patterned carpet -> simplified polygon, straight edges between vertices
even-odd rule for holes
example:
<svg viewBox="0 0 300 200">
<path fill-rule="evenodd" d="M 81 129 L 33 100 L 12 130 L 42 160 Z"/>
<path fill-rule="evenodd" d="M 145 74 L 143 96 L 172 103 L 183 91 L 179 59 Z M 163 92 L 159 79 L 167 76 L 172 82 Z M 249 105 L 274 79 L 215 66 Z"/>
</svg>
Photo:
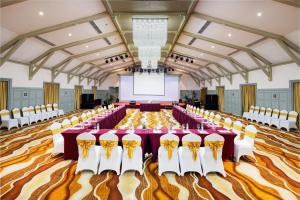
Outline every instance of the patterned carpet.
<svg viewBox="0 0 300 200">
<path fill-rule="evenodd" d="M 46 122 L 19 129 L 2 132 L 0 136 L 0 149 L 1 161 L 0 165 L 1 181 L 0 199 L 18 199 L 22 200 L 29 199 L 53 199 L 57 200 L 64 199 L 110 199 L 114 200 L 123 199 L 193 199 L 284 199 L 300 199 L 300 140 L 299 133 L 290 133 L 263 126 L 257 126 L 259 130 L 255 144 L 255 154 L 257 162 L 246 158 L 237 163 L 229 161 L 223 162 L 228 176 L 223 178 L 220 174 L 210 173 L 206 178 L 194 173 L 188 173 L 182 178 L 171 173 L 167 173 L 160 177 L 157 174 L 157 163 L 151 163 L 149 157 L 145 160 L 144 176 L 134 172 L 128 172 L 119 177 L 114 172 L 106 172 L 99 175 L 94 175 L 88 171 L 84 171 L 75 176 L 76 162 L 63 159 L 63 155 L 51 156 L 51 150 L 53 146 L 51 133 L 45 129 L 52 123 Z M 172 117 L 171 110 L 163 110 L 159 113 L 143 113 L 131 108 L 124 119 L 116 127 L 125 128 L 134 123 L 135 127 L 143 126 L 150 127 L 158 126 L 163 127 L 169 127 L 171 121 L 175 127 L 179 126 Z M 61 117 L 53 121 L 62 121 Z"/>
</svg>

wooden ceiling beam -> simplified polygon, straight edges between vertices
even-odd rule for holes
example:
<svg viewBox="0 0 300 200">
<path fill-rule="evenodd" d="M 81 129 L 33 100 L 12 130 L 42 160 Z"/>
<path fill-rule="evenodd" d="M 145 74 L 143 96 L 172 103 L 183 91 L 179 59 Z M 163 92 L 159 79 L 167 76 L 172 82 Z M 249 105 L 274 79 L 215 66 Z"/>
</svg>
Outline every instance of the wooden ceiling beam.
<svg viewBox="0 0 300 200">
<path fill-rule="evenodd" d="M 2 8 L 8 6 L 15 5 L 13 4 L 21 3 L 27 0 L 1 0 L 0 3 L 0 7 Z"/>
<path fill-rule="evenodd" d="M 300 8 L 300 1 L 298 0 L 272 0 L 283 4 L 285 4 L 291 6 L 293 6 L 297 8 Z"/>
</svg>

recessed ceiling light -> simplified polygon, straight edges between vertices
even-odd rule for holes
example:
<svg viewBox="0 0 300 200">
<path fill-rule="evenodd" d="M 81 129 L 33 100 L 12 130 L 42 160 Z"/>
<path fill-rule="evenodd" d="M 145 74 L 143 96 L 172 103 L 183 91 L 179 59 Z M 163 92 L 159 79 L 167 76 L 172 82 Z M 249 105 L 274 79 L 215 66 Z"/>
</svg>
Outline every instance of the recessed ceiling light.
<svg viewBox="0 0 300 200">
<path fill-rule="evenodd" d="M 89 46 L 87 45 L 84 47 L 89 48 Z"/>
<path fill-rule="evenodd" d="M 214 44 L 213 46 L 212 44 L 211 48 L 215 48 Z"/>
<path fill-rule="evenodd" d="M 263 13 L 259 12 L 257 14 L 258 17 L 262 16 L 262 14 Z"/>
<path fill-rule="evenodd" d="M 72 35 L 72 33 L 68 33 L 68 36 L 71 37 Z"/>
<path fill-rule="evenodd" d="M 45 15 L 44 14 L 44 12 L 40 11 L 39 14 L 41 16 Z"/>
<path fill-rule="evenodd" d="M 231 37 L 233 35 L 230 33 L 228 33 L 228 37 Z"/>
</svg>

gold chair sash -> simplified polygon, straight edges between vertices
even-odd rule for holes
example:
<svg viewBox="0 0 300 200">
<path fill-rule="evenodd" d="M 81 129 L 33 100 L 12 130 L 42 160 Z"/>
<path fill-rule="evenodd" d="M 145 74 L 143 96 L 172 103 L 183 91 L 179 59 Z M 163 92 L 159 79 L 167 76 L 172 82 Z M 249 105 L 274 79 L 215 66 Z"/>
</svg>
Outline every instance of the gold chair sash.
<svg viewBox="0 0 300 200">
<path fill-rule="evenodd" d="M 71 127 L 71 124 L 66 124 L 62 125 L 63 130 L 64 129 L 68 129 L 67 128 Z"/>
<path fill-rule="evenodd" d="M 280 116 L 287 117 L 288 114 L 286 113 L 281 113 Z"/>
<path fill-rule="evenodd" d="M 52 134 L 57 134 L 61 132 L 63 130 L 60 128 L 55 128 L 57 129 L 53 129 L 51 130 Z"/>
<path fill-rule="evenodd" d="M 86 121 L 87 119 L 87 117 L 81 117 L 82 121 Z"/>
<path fill-rule="evenodd" d="M 231 124 L 233 123 L 224 122 L 224 127 L 231 129 L 229 128 L 231 128 Z"/>
<path fill-rule="evenodd" d="M 74 125 L 78 124 L 79 122 L 80 121 L 76 119 L 76 120 L 71 121 L 71 124 Z"/>
<path fill-rule="evenodd" d="M 279 112 L 275 111 L 274 111 L 273 114 L 277 114 L 278 116 Z"/>
<path fill-rule="evenodd" d="M 198 142 L 184 141 L 183 144 L 184 147 L 188 147 L 191 152 L 192 150 L 193 158 L 195 161 L 197 158 L 197 152 L 201 145 L 201 144 L 202 143 Z"/>
<path fill-rule="evenodd" d="M 1 113 L 0 116 L 2 117 L 9 116 L 9 112 L 3 112 L 5 113 Z"/>
<path fill-rule="evenodd" d="M 223 141 L 205 141 L 205 147 L 209 147 L 212 151 L 213 152 L 213 156 L 214 160 L 217 160 L 217 151 L 221 148 L 223 147 L 224 143 Z"/>
<path fill-rule="evenodd" d="M 58 108 L 58 105 L 56 105 L 52 107 L 57 108 Z"/>
<path fill-rule="evenodd" d="M 172 152 L 173 148 L 177 147 L 179 143 L 178 141 L 174 140 L 160 140 L 160 145 L 164 146 L 165 150 L 166 148 L 168 152 L 168 158 L 171 159 L 172 157 Z"/>
<path fill-rule="evenodd" d="M 256 137 L 256 133 L 248 130 L 244 131 L 246 132 L 241 132 L 240 135 L 240 140 L 243 140 L 245 136 L 249 137 L 254 139 Z"/>
<path fill-rule="evenodd" d="M 233 128 L 234 129 L 240 131 L 242 130 L 242 126 L 236 125 L 234 123 Z"/>
<path fill-rule="evenodd" d="M 105 149 L 106 153 L 106 158 L 109 159 L 110 157 L 112 148 L 117 146 L 118 145 L 118 141 L 106 140 L 100 140 L 100 145 Z"/>
<path fill-rule="evenodd" d="M 124 140 L 123 142 L 122 140 L 123 147 L 128 149 L 128 156 L 130 160 L 134 155 L 134 149 L 137 147 L 141 146 L 141 141 L 129 140 Z"/>
<path fill-rule="evenodd" d="M 96 141 L 94 140 L 77 140 L 77 144 L 82 148 L 82 150 L 83 159 L 86 159 L 88 156 L 89 150 L 91 146 L 96 144 Z"/>
<path fill-rule="evenodd" d="M 299 115 L 293 114 L 295 115 L 290 114 L 289 116 L 290 117 L 288 118 L 297 119 L 297 116 Z"/>
<path fill-rule="evenodd" d="M 17 114 L 20 113 L 20 110 L 15 110 L 14 109 L 13 114 Z"/>
</svg>

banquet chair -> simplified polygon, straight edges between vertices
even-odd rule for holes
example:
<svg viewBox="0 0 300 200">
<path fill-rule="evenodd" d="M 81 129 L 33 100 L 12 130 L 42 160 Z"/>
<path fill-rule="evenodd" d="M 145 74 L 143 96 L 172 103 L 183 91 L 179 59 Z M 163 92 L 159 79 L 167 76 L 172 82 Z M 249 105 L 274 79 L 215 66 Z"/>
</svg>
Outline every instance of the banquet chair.
<svg viewBox="0 0 300 200">
<path fill-rule="evenodd" d="M 286 120 L 287 118 L 288 112 L 285 110 L 281 110 L 279 116 L 279 118 L 272 118 L 271 121 L 270 126 L 272 126 L 272 125 L 278 128 L 279 128 L 280 119 L 281 120 Z"/>
<path fill-rule="evenodd" d="M 53 109 L 51 104 L 47 104 L 46 107 L 47 112 L 49 112 L 51 116 L 51 118 L 59 116 L 57 115 L 59 114 L 55 111 Z"/>
<path fill-rule="evenodd" d="M 261 115 L 261 114 L 258 116 L 257 123 L 263 123 L 265 119 L 266 118 L 270 117 L 272 113 L 272 109 L 271 108 L 267 108 L 264 115 Z"/>
<path fill-rule="evenodd" d="M 52 117 L 52 116 L 50 112 L 47 112 L 45 105 L 41 105 L 41 111 L 43 114 L 44 112 L 47 117 L 47 119 L 53 118 Z"/>
<path fill-rule="evenodd" d="M 19 108 L 15 108 L 12 110 L 13 116 L 13 118 L 18 120 L 18 125 L 19 123 L 20 127 L 24 126 L 25 124 L 28 125 L 29 125 L 29 117 L 22 117 L 20 111 L 20 109 Z"/>
<path fill-rule="evenodd" d="M 48 119 L 48 114 L 46 113 L 42 113 L 41 111 L 41 107 L 37 105 L 36 107 L 35 105 L 35 111 L 37 115 L 38 113 L 41 117 L 42 122 L 43 121 Z"/>
<path fill-rule="evenodd" d="M 92 113 L 89 111 L 86 112 L 87 119 L 93 118 L 92 117 Z"/>
<path fill-rule="evenodd" d="M 74 126 L 78 124 L 79 122 L 79 120 L 77 116 L 73 116 L 70 121 L 71 121 L 71 125 Z"/>
<path fill-rule="evenodd" d="M 215 116 L 214 112 L 210 112 L 208 120 L 211 122 L 214 122 L 214 118 Z"/>
<path fill-rule="evenodd" d="M 266 108 L 264 107 L 260 107 L 259 114 L 255 115 L 257 114 L 253 114 L 252 119 L 252 121 L 258 122 L 258 120 L 260 116 L 264 116 L 265 114 Z"/>
<path fill-rule="evenodd" d="M 229 117 L 225 118 L 224 122 L 223 127 L 224 128 L 228 130 L 231 130 L 232 122 L 231 118 L 227 118 Z"/>
<path fill-rule="evenodd" d="M 91 112 L 91 116 L 94 117 L 96 116 L 96 111 L 93 109 Z"/>
<path fill-rule="evenodd" d="M 235 121 L 233 124 L 232 128 L 232 132 L 236 134 L 238 135 L 236 136 L 235 139 L 239 137 L 241 133 L 244 126 L 240 121 Z"/>
<path fill-rule="evenodd" d="M 178 152 L 179 137 L 171 133 L 168 133 L 160 137 L 160 146 L 158 150 L 158 175 L 161 176 L 163 172 L 170 171 L 174 172 L 178 175 L 180 175 L 179 165 Z"/>
<path fill-rule="evenodd" d="M 224 137 L 218 134 L 213 133 L 209 135 L 204 138 L 204 147 L 200 147 L 200 156 L 201 164 L 203 171 L 203 175 L 205 176 L 210 172 L 217 172 L 221 173 L 225 178 L 226 176 L 226 171 L 225 173 L 222 157 L 222 153 L 224 142 Z"/>
<path fill-rule="evenodd" d="M 110 132 L 103 134 L 99 137 L 100 143 L 100 163 L 98 171 L 98 174 L 105 170 L 111 170 L 115 171 L 119 176 L 120 172 L 120 169 L 122 157 L 122 147 L 118 146 L 118 136 Z"/>
<path fill-rule="evenodd" d="M 60 123 L 56 122 L 52 124 L 49 128 L 49 129 L 52 133 L 53 137 L 53 142 L 54 146 L 52 152 L 52 154 L 60 153 L 64 153 L 64 139 L 61 133 L 62 131 L 62 127 Z"/>
<path fill-rule="evenodd" d="M 184 176 L 185 171 L 186 172 L 198 172 L 201 176 L 203 175 L 201 167 L 200 152 L 201 141 L 201 137 L 198 135 L 191 133 L 184 136 L 183 135 L 182 142 L 182 146 L 178 148 L 179 161 L 180 165 L 181 172 L 181 176 Z"/>
<path fill-rule="evenodd" d="M 18 128 L 18 119 L 11 119 L 10 116 L 10 112 L 7 110 L 5 109 L 0 111 L 1 123 L 2 121 L 0 128 L 5 127 L 9 129 L 7 130 L 9 130 L 14 127 Z"/>
<path fill-rule="evenodd" d="M 220 114 L 216 114 L 214 118 L 214 124 L 218 125 L 216 126 L 221 126 L 222 122 L 221 121 L 222 118 Z"/>
<path fill-rule="evenodd" d="M 57 116 L 61 116 L 65 114 L 64 113 L 63 109 L 59 109 L 58 105 L 59 104 L 55 103 L 53 105 L 53 111 L 57 112 Z"/>
<path fill-rule="evenodd" d="M 249 125 L 245 127 L 245 132 L 244 132 L 234 141 L 234 157 L 236 162 L 239 162 L 241 156 L 246 155 L 253 157 L 256 161 L 254 154 L 253 155 L 254 144 L 254 140 L 256 136 L 257 132 L 257 130 L 254 125 Z"/>
<path fill-rule="evenodd" d="M 86 115 L 86 113 L 82 113 L 80 117 L 81 121 L 83 122 L 87 120 L 88 119 Z"/>
<path fill-rule="evenodd" d="M 288 115 L 288 119 L 284 120 L 281 119 L 279 123 L 279 128 L 286 128 L 289 132 L 291 128 L 296 129 L 297 129 L 297 121 L 298 113 L 295 111 L 290 111 Z"/>
<path fill-rule="evenodd" d="M 67 129 L 71 127 L 72 125 L 71 126 L 71 121 L 68 119 L 64 119 L 61 124 L 62 128 L 63 129 Z"/>
<path fill-rule="evenodd" d="M 254 107 L 255 106 L 251 105 L 249 111 L 248 112 L 244 112 L 243 114 L 243 118 L 249 119 L 248 118 L 249 114 L 254 112 Z"/>
<path fill-rule="evenodd" d="M 200 113 L 200 109 L 199 106 L 196 110 L 196 115 L 198 115 L 199 117 Z"/>
<path fill-rule="evenodd" d="M 253 121 L 253 118 L 257 116 L 258 116 L 260 108 L 259 106 L 255 106 L 254 108 L 254 112 L 253 113 L 249 113 L 247 119 Z"/>
<path fill-rule="evenodd" d="M 29 106 L 28 109 L 28 113 L 29 111 L 30 115 L 34 116 L 36 122 L 41 121 L 42 121 L 42 114 L 40 113 L 35 113 L 35 111 L 33 106 Z"/>
<path fill-rule="evenodd" d="M 122 167 L 121 174 L 128 170 L 135 170 L 139 172 L 141 176 L 142 174 L 143 176 L 143 157 L 141 145 L 141 137 L 133 133 L 131 133 L 124 136 L 123 135 L 122 142 L 123 146 L 122 163 Z"/>
<path fill-rule="evenodd" d="M 98 168 L 100 161 L 100 157 L 101 155 L 99 146 L 96 146 L 96 137 L 93 135 L 89 133 L 84 133 L 86 134 L 81 134 L 76 137 L 76 139 L 78 147 L 78 155 L 79 155 L 75 174 L 83 170 L 89 170 L 93 171 L 94 174 L 97 174 Z"/>
<path fill-rule="evenodd" d="M 265 116 L 263 124 L 267 124 L 267 125 L 271 126 L 271 122 L 273 118 L 274 119 L 278 118 L 279 114 L 279 110 L 278 109 L 274 109 L 271 116 L 267 117 Z"/>
<path fill-rule="evenodd" d="M 204 119 L 209 119 L 209 111 L 207 109 L 204 113 Z"/>
<path fill-rule="evenodd" d="M 200 117 L 202 117 L 204 116 L 204 109 L 202 109 L 204 108 L 200 109 L 200 115 L 199 113 Z"/>
<path fill-rule="evenodd" d="M 31 124 L 37 122 L 36 119 L 36 117 L 30 114 L 29 109 L 30 108 L 24 107 L 20 110 L 22 110 L 23 116 L 24 117 L 28 117 L 29 119 L 29 123 Z"/>
</svg>

